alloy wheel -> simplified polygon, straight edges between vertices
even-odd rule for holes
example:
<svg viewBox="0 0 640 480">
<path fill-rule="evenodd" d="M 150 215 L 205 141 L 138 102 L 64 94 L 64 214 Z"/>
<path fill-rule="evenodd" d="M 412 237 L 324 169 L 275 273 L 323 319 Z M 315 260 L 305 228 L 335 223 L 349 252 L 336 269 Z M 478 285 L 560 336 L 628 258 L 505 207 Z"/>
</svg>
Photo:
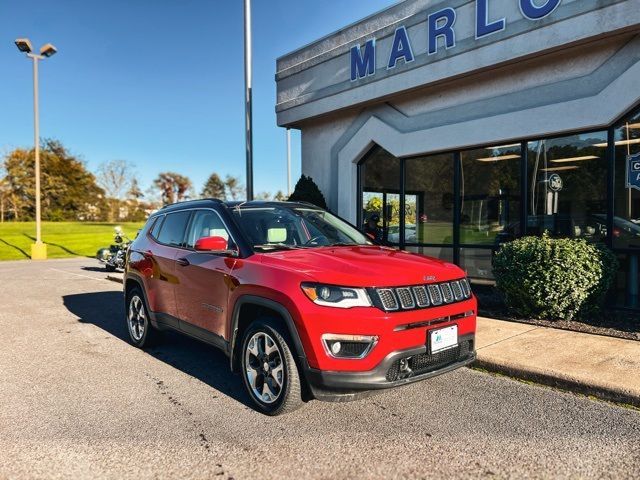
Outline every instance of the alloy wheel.
<svg viewBox="0 0 640 480">
<path fill-rule="evenodd" d="M 272 404 L 278 400 L 284 388 L 284 373 L 283 356 L 277 344 L 271 336 L 264 332 L 257 332 L 248 341 L 245 352 L 245 371 L 248 383 L 254 396 L 263 403 L 268 404 Z"/>
<path fill-rule="evenodd" d="M 139 342 L 142 340 L 145 330 L 145 321 L 146 319 L 144 305 L 142 300 L 138 295 L 134 295 L 130 300 L 128 318 L 128 324 L 130 333 L 135 342 Z"/>
</svg>

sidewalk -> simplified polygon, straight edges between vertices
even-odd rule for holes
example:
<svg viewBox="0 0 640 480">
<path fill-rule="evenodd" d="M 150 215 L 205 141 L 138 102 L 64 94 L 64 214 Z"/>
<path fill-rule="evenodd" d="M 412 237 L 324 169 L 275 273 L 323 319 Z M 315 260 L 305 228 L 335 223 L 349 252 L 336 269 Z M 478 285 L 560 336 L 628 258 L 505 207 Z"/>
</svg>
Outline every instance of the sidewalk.
<svg viewBox="0 0 640 480">
<path fill-rule="evenodd" d="M 474 366 L 515 377 L 561 388 L 607 400 L 640 406 L 640 342 L 505 321 L 478 317 L 476 346 L 478 359 Z"/>
</svg>

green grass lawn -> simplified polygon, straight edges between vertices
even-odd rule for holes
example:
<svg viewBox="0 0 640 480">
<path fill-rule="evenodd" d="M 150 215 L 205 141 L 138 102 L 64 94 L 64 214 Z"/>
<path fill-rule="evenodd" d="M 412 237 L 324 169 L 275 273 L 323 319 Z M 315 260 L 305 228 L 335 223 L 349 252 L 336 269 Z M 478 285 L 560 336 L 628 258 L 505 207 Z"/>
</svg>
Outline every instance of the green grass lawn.
<svg viewBox="0 0 640 480">
<path fill-rule="evenodd" d="M 79 256 L 94 257 L 99 248 L 111 245 L 113 241 L 114 227 L 118 224 L 131 239 L 135 238 L 138 229 L 142 227 L 144 223 L 120 223 L 116 224 L 85 222 L 42 222 L 42 239 L 48 245 L 47 250 L 48 258 L 61 258 Z M 17 260 L 30 258 L 30 246 L 35 240 L 35 222 L 5 222 L 0 224 L 0 260 Z"/>
</svg>

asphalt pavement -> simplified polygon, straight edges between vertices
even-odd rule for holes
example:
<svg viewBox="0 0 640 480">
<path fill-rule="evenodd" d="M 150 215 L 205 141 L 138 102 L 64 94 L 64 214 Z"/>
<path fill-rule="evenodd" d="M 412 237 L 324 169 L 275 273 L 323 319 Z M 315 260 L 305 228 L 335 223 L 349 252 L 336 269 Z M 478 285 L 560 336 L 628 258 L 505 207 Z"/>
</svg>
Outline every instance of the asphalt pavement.
<svg viewBox="0 0 640 480">
<path fill-rule="evenodd" d="M 105 273 L 91 258 L 40 262 L 0 262 L 0 478 L 14 479 L 27 478 L 233 478 L 237 479 L 270 478 L 636 478 L 640 477 L 640 411 L 468 369 L 461 370 L 355 402 L 339 404 L 313 401 L 288 416 L 270 418 L 253 411 L 238 376 L 229 373 L 227 358 L 213 348 L 173 333 L 164 342 L 150 351 L 140 351 L 128 343 L 119 283 L 107 282 Z"/>
</svg>

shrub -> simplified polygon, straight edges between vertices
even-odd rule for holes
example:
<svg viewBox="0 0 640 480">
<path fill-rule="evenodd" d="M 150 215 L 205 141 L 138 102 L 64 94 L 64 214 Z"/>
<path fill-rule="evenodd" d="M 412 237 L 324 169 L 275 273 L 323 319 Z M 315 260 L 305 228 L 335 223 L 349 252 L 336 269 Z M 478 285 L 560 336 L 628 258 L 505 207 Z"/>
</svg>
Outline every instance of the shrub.
<svg viewBox="0 0 640 480">
<path fill-rule="evenodd" d="M 288 200 L 291 201 L 303 201 L 308 202 L 322 208 L 327 209 L 327 205 L 324 197 L 322 193 L 311 177 L 302 175 L 295 187 L 294 191 Z"/>
<path fill-rule="evenodd" d="M 494 272 L 497 287 L 504 295 L 506 304 L 519 315 L 543 319 L 572 319 L 577 316 L 594 313 L 600 309 L 614 278 L 618 266 L 616 257 L 604 247 L 590 244 L 583 240 L 565 239 L 552 239 L 546 234 L 541 237 L 526 237 L 503 245 L 494 260 Z"/>
</svg>

